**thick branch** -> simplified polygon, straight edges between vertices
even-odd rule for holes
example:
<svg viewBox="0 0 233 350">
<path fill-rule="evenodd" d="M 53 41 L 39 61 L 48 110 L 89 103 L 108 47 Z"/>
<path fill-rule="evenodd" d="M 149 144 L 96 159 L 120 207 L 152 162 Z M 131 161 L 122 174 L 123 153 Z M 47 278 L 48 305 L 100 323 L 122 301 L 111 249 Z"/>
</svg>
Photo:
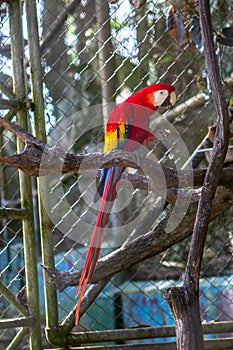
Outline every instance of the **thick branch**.
<svg viewBox="0 0 233 350">
<path fill-rule="evenodd" d="M 40 141 L 35 138 L 31 135 L 31 141 L 26 143 L 26 147 L 22 153 L 13 155 L 8 157 L 0 157 L 0 162 L 5 163 L 18 168 L 30 176 L 43 176 L 51 174 L 58 174 L 74 172 L 80 172 L 80 166 L 82 172 L 91 177 L 95 178 L 97 171 L 93 171 L 93 167 L 97 169 L 102 167 L 107 168 L 113 166 L 121 166 L 135 168 L 140 168 L 137 164 L 139 158 L 132 153 L 125 153 L 119 150 L 115 150 L 107 153 L 77 154 L 65 154 L 64 150 L 58 147 L 47 147 Z M 152 163 L 150 160 L 144 159 L 141 162 L 141 167 L 151 173 L 152 166 L 153 168 L 153 182 L 159 183 L 161 171 L 165 177 L 167 188 L 178 187 L 181 182 L 184 187 L 190 185 L 190 178 L 193 174 L 193 186 L 201 186 L 203 182 L 206 173 L 206 169 L 184 170 L 180 170 L 179 172 L 175 169 L 160 166 L 156 163 Z M 134 188 L 138 188 L 144 190 L 148 190 L 148 177 L 141 175 L 124 173 L 122 179 L 128 180 Z M 233 168 L 224 168 L 219 179 L 219 185 L 230 186 L 233 178 Z M 20 133 L 20 138 L 25 140 L 28 138 L 27 133 L 22 134 L 19 126 L 14 126 L 20 129 L 14 133 Z M 150 190 L 153 190 L 153 186 L 150 186 Z"/>
<path fill-rule="evenodd" d="M 80 314 L 83 315 L 107 282 L 114 274 L 130 267 L 135 264 L 163 251 L 191 235 L 196 211 L 196 201 L 197 203 L 196 193 L 193 199 L 193 203 L 181 224 L 173 232 L 168 234 L 165 230 L 167 219 L 163 220 L 157 227 L 156 229 L 131 241 L 115 251 L 99 260 L 99 261 L 94 274 L 90 283 L 94 283 L 85 295 L 82 305 Z M 54 268 L 44 267 L 46 271 L 50 276 L 50 281 L 59 291 L 63 291 L 67 286 L 77 286 L 81 272 L 71 273 L 67 271 L 60 271 Z M 233 195 L 231 191 L 222 188 L 217 191 L 211 216 L 211 219 L 213 219 L 228 208 L 233 205 Z M 64 321 L 62 326 L 67 335 L 74 325 L 74 309 Z"/>
<path fill-rule="evenodd" d="M 30 142 L 40 146 L 44 145 L 44 143 L 36 138 L 24 129 L 18 125 L 10 121 L 6 118 L 0 117 L 0 125 L 11 132 L 17 137 L 24 142 Z"/>
<path fill-rule="evenodd" d="M 229 135 L 229 119 L 219 72 L 213 39 L 213 32 L 210 11 L 210 4 L 209 0 L 199 0 L 201 32 L 204 46 L 204 51 L 208 75 L 212 92 L 212 96 L 218 118 L 213 150 L 211 159 L 207 170 L 202 188 L 196 216 L 194 226 L 193 234 L 185 273 L 183 286 L 171 288 L 165 292 L 164 296 L 174 316 L 176 327 L 177 345 L 177 349 L 203 350 L 204 346 L 200 316 L 199 297 L 199 280 L 201 264 L 206 236 L 213 206 L 213 200 L 218 184 L 227 151 Z"/>
<path fill-rule="evenodd" d="M 205 94 L 201 93 L 198 93 L 198 94 L 192 97 L 183 103 L 173 108 L 169 111 L 166 114 L 166 119 L 171 122 L 172 121 L 177 117 L 183 113 L 186 112 L 191 109 L 191 110 L 199 107 L 206 103 L 206 98 Z"/>
<path fill-rule="evenodd" d="M 1 77 L 0 80 L 0 89 L 4 94 L 5 95 L 10 99 L 13 100 L 15 100 L 15 95 L 11 89 L 6 84 L 4 80 L 6 79 L 2 78 L 5 76 L 2 74 L 0 76 Z"/>
<path fill-rule="evenodd" d="M 26 217 L 27 215 L 27 209 L 23 208 L 0 208 L 0 219 L 5 219 L 3 218 L 12 219 L 21 219 Z"/>
<path fill-rule="evenodd" d="M 32 327 L 34 323 L 34 317 L 32 316 L 26 316 L 28 317 L 20 318 L 8 319 L 0 320 L 0 329 L 14 328 L 19 327 Z"/>
<path fill-rule="evenodd" d="M 154 231 L 151 231 L 133 240 L 101 259 L 99 261 L 94 274 L 91 280 L 91 283 L 95 283 L 129 267 L 152 256 L 160 253 L 191 235 L 196 213 L 196 207 L 198 192 L 193 196 L 193 201 L 181 224 L 171 233 L 167 233 L 165 229 L 167 223 L 167 219 L 165 219 L 158 225 Z M 73 273 L 65 271 L 60 271 L 49 267 L 45 267 L 46 271 L 51 274 L 51 281 L 60 292 L 70 285 L 77 285 L 81 272 L 81 271 Z M 213 211 L 212 209 L 211 219 L 213 219 L 221 213 L 229 208 L 233 205 L 233 194 L 229 189 L 220 188 L 215 197 Z"/>
<path fill-rule="evenodd" d="M 19 102 L 15 100 L 9 100 L 1 98 L 0 99 L 0 109 L 8 109 L 13 107 L 17 107 L 19 104 Z"/>
<path fill-rule="evenodd" d="M 203 250 L 211 212 L 213 199 L 219 180 L 227 150 L 229 135 L 229 118 L 223 90 L 219 73 L 218 66 L 213 39 L 211 22 L 210 7 L 209 1 L 203 0 L 199 0 L 200 12 L 200 18 L 202 37 L 205 38 L 204 43 L 204 50 L 208 74 L 212 91 L 212 96 L 218 118 L 217 128 L 215 136 L 214 146 L 211 160 L 207 170 L 203 185 L 195 223 L 193 237 L 191 245 L 186 269 L 185 280 L 186 287 L 194 285 L 196 291 L 198 291 L 199 281 L 199 276 Z"/>
<path fill-rule="evenodd" d="M 66 153 L 62 148 L 56 147 L 49 147 L 26 131 L 17 125 L 4 118 L 0 117 L 0 124 L 14 134 L 20 139 L 26 143 L 26 147 L 22 153 L 17 154 L 7 157 L 0 157 L 1 162 L 14 166 L 20 169 L 28 175 L 33 176 L 42 176 L 50 174 L 57 174 L 73 172 L 79 172 L 81 166 L 81 170 L 87 172 L 88 176 L 95 177 L 97 173 L 93 171 L 94 164 L 96 169 L 103 167 L 120 166 L 135 168 L 141 168 L 145 171 L 146 175 L 150 174 L 154 178 L 150 179 L 143 175 L 124 174 L 122 178 L 129 180 L 134 187 L 146 190 L 148 190 L 148 184 L 151 179 L 153 183 L 160 183 L 161 170 L 165 177 L 167 188 L 179 187 L 181 182 L 183 187 L 192 185 L 190 179 L 193 173 L 194 186 L 201 186 L 207 169 L 197 169 L 193 171 L 187 170 L 178 171 L 174 169 L 163 167 L 154 162 L 145 158 L 139 160 L 134 153 L 127 153 L 120 150 L 116 150 L 106 153 L 76 154 Z M 232 184 L 233 168 L 223 169 L 219 182 L 220 185 L 228 185 Z M 153 190 L 153 184 L 150 183 L 150 190 Z M 156 190 L 159 189 L 157 184 Z M 140 165 L 136 165 L 139 161 Z"/>
</svg>

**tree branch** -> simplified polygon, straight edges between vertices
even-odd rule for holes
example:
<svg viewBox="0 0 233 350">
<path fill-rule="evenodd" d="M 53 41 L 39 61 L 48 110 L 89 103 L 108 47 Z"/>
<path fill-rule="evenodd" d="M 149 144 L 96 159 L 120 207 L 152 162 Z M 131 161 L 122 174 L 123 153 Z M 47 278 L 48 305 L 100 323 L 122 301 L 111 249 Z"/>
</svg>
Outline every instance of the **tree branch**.
<svg viewBox="0 0 233 350">
<path fill-rule="evenodd" d="M 15 100 L 9 100 L 1 98 L 0 99 L 0 109 L 8 109 L 13 107 L 17 107 L 19 104 L 19 102 Z"/>
<path fill-rule="evenodd" d="M 185 101 L 185 102 L 180 104 L 175 107 L 174 107 L 166 113 L 166 119 L 171 122 L 175 120 L 174 119 L 183 113 L 186 112 L 191 109 L 197 108 L 201 106 L 205 103 L 206 103 L 206 98 L 205 94 L 201 93 L 198 93 L 198 94 Z"/>
<path fill-rule="evenodd" d="M 196 214 L 196 210 L 199 193 L 198 189 L 193 195 L 189 210 L 180 224 L 172 233 L 167 233 L 165 229 L 169 218 L 164 219 L 154 230 L 142 235 L 122 246 L 108 255 L 100 259 L 97 266 L 94 274 L 91 280 L 91 283 L 95 283 L 129 267 L 150 257 L 160 253 L 191 235 Z M 62 291 L 67 287 L 77 285 L 82 271 L 71 273 L 67 271 L 60 271 L 56 269 L 48 267 L 44 267 L 47 272 L 51 275 L 51 281 L 57 289 L 57 290 Z M 217 192 L 214 200 L 214 204 L 211 216 L 211 220 L 229 208 L 233 205 L 233 192 L 227 189 L 221 187 Z"/>
<path fill-rule="evenodd" d="M 218 68 L 218 64 L 216 56 L 212 33 L 213 33 L 211 22 L 210 8 L 209 1 L 203 0 L 199 0 L 202 37 L 205 38 L 204 43 L 204 49 L 207 69 L 212 91 L 212 96 L 218 118 L 217 127 L 211 161 L 206 173 L 203 185 L 194 228 L 194 232 L 187 265 L 185 277 L 185 285 L 189 286 L 194 283 L 196 292 L 199 290 L 199 276 L 203 250 L 210 217 L 211 213 L 213 198 L 218 185 L 219 180 L 228 146 L 229 134 L 229 119 L 227 107 L 225 102 L 225 98 Z"/>
<path fill-rule="evenodd" d="M 168 218 L 164 219 L 154 230 L 142 235 L 137 238 L 125 243 L 118 249 L 100 259 L 95 270 L 95 272 L 90 281 L 93 285 L 89 288 L 83 300 L 80 315 L 84 314 L 108 281 L 113 275 L 134 265 L 148 258 L 164 251 L 173 245 L 183 240 L 192 234 L 193 226 L 195 220 L 198 197 L 198 191 L 193 194 L 192 202 L 186 215 L 180 225 L 171 233 L 167 233 L 165 230 Z M 70 286 L 77 286 L 79 279 L 81 275 L 81 271 L 75 272 L 62 271 L 48 266 L 42 266 L 50 276 L 50 281 L 58 291 L 62 292 L 66 288 Z M 233 205 L 233 192 L 228 189 L 221 188 L 216 192 L 211 215 L 211 220 L 213 219 Z M 73 310 L 62 323 L 63 330 L 67 333 L 74 327 L 74 316 L 75 310 Z"/>
<path fill-rule="evenodd" d="M 199 301 L 199 279 L 204 246 L 207 232 L 213 206 L 213 199 L 215 194 L 226 155 L 228 146 L 229 132 L 229 118 L 223 90 L 220 77 L 213 39 L 213 31 L 212 27 L 209 0 L 199 0 L 201 32 L 203 40 L 206 66 L 212 92 L 212 96 L 218 118 L 213 150 L 211 159 L 207 170 L 202 188 L 196 216 L 191 244 L 185 273 L 183 286 L 170 288 L 164 294 L 166 300 L 171 310 L 175 320 L 177 341 L 177 349 L 196 349 L 200 350 L 204 349 L 204 344 L 201 325 Z"/>
<path fill-rule="evenodd" d="M 0 125 L 13 133 L 20 139 L 26 143 L 24 151 L 18 154 L 14 154 L 8 157 L 0 157 L 0 162 L 5 163 L 18 168 L 30 176 L 43 176 L 51 174 L 58 174 L 74 172 L 82 172 L 94 178 L 96 177 L 96 171 L 93 171 L 93 163 L 97 171 L 101 167 L 107 168 L 113 166 L 123 166 L 138 169 L 142 168 L 149 177 L 136 174 L 123 174 L 122 180 L 128 180 L 136 188 L 144 190 L 154 190 L 153 183 L 156 183 L 156 192 L 160 182 L 161 170 L 165 177 L 167 188 L 179 187 L 181 182 L 184 187 L 190 185 L 190 179 L 193 174 L 193 182 L 194 186 L 201 186 L 203 182 L 206 173 L 206 169 L 185 170 L 178 170 L 166 167 L 162 167 L 157 163 L 145 158 L 139 160 L 137 155 L 133 153 L 124 152 L 120 150 L 115 150 L 106 153 L 76 154 L 66 153 L 61 147 L 49 147 L 19 126 L 11 122 L 5 118 L 0 117 Z M 224 168 L 219 180 L 219 185 L 230 186 L 233 176 L 233 168 Z M 136 165 L 139 161 L 140 165 Z"/>
<path fill-rule="evenodd" d="M 3 78 L 6 76 L 4 74 L 0 74 L 0 89 L 9 99 L 14 100 L 16 99 L 16 97 L 12 90 L 11 89 L 5 82 L 4 80 L 7 80 Z"/>
</svg>

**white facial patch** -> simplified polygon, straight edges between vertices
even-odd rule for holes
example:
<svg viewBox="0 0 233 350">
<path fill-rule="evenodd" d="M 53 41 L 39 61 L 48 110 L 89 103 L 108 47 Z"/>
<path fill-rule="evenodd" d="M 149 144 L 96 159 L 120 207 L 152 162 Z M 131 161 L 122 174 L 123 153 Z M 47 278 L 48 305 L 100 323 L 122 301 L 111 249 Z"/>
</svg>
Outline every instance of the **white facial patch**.
<svg viewBox="0 0 233 350">
<path fill-rule="evenodd" d="M 153 93 L 154 97 L 154 106 L 161 106 L 168 96 L 169 94 L 167 90 L 159 90 Z"/>
</svg>

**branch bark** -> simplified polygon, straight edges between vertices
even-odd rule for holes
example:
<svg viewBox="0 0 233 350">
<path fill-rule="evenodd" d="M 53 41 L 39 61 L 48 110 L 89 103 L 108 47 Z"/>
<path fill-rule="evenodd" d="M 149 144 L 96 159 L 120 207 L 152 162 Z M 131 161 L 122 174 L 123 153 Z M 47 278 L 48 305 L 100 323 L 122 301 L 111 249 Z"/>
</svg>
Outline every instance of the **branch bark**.
<svg viewBox="0 0 233 350">
<path fill-rule="evenodd" d="M 183 240 L 192 234 L 196 213 L 197 203 L 199 195 L 199 190 L 193 194 L 191 205 L 183 220 L 177 228 L 171 233 L 167 233 L 165 229 L 167 224 L 168 218 L 164 219 L 154 230 L 140 236 L 122 245 L 122 246 L 106 256 L 100 259 L 96 268 L 94 275 L 92 276 L 91 283 L 95 283 L 130 267 L 135 264 L 164 251 L 173 245 Z M 67 271 L 62 271 L 48 267 L 44 269 L 51 275 L 51 283 L 55 286 L 58 291 L 62 291 L 69 286 L 76 286 L 79 280 L 81 273 L 81 271 L 71 273 Z M 211 215 L 211 220 L 213 219 L 233 205 L 233 192 L 228 189 L 223 188 L 219 188 L 216 194 Z"/>
<path fill-rule="evenodd" d="M 200 19 L 206 65 L 212 91 L 213 100 L 218 118 L 214 146 L 211 160 L 205 176 L 195 221 L 193 234 L 184 279 L 184 283 L 182 287 L 175 287 L 165 292 L 165 297 L 172 312 L 174 317 L 176 326 L 177 346 L 178 350 L 200 350 L 204 349 L 204 344 L 201 324 L 199 302 L 199 280 L 201 264 L 205 240 L 213 206 L 213 200 L 217 187 L 227 150 L 229 135 L 229 119 L 219 72 L 218 67 L 212 33 L 213 33 L 211 21 L 210 8 L 210 4 L 208 0 L 199 0 L 200 14 Z"/>
<path fill-rule="evenodd" d="M 0 98 L 0 109 L 8 109 L 13 107 L 17 107 L 19 104 L 19 102 L 15 100 L 11 100 Z"/>
<path fill-rule="evenodd" d="M 162 167 L 156 163 L 144 158 L 140 159 L 133 153 L 124 152 L 120 150 L 116 150 L 106 153 L 76 154 L 66 153 L 61 147 L 50 147 L 19 126 L 5 118 L 0 117 L 0 125 L 4 128 L 10 131 L 18 138 L 27 144 L 21 153 L 12 155 L 8 157 L 0 157 L 0 162 L 16 167 L 21 170 L 26 174 L 30 176 L 43 176 L 51 174 L 58 174 L 85 171 L 85 174 L 94 178 L 96 177 L 96 171 L 93 171 L 93 163 L 97 171 L 101 167 L 107 168 L 113 166 L 123 166 L 138 169 L 142 168 L 146 170 L 148 174 L 153 174 L 153 182 L 159 184 L 160 182 L 161 168 L 166 180 L 167 188 L 179 187 L 180 182 L 184 187 L 190 185 L 190 179 L 193 174 L 193 186 L 202 186 L 207 169 L 183 170 L 178 170 L 166 167 Z M 136 174 L 128 174 L 124 173 L 122 179 L 128 180 L 136 188 L 144 190 L 148 190 L 149 178 L 145 176 Z M 219 179 L 219 185 L 228 186 L 232 185 L 233 172 L 233 168 L 224 168 Z M 153 190 L 153 185 L 150 183 L 150 190 Z M 158 190 L 158 184 L 155 189 Z M 137 165 L 138 161 L 141 164 Z"/>
<path fill-rule="evenodd" d="M 196 214 L 198 191 L 193 196 L 192 203 L 181 224 L 171 233 L 167 233 L 165 230 L 168 218 L 164 219 L 154 230 L 142 235 L 135 239 L 124 244 L 118 249 L 99 260 L 94 274 L 90 282 L 92 284 L 85 295 L 82 305 L 80 314 L 83 315 L 111 277 L 115 274 L 132 266 L 133 265 L 162 252 L 177 243 L 183 240 L 192 234 L 193 226 Z M 50 277 L 50 281 L 59 292 L 70 286 L 77 286 L 79 279 L 81 275 L 81 271 L 75 272 L 62 271 L 48 266 L 42 266 Z M 233 192 L 228 189 L 220 188 L 216 193 L 211 215 L 211 220 L 213 219 L 233 205 Z M 74 316 L 75 310 L 73 310 L 63 322 L 62 328 L 67 335 L 74 325 Z"/>
</svg>

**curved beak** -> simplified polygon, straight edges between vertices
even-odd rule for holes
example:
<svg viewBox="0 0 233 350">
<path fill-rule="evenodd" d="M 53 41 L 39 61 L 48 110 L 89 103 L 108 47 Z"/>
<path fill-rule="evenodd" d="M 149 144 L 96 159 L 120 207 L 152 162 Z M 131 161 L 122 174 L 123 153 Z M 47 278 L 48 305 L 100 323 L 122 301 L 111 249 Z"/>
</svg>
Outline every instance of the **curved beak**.
<svg viewBox="0 0 233 350">
<path fill-rule="evenodd" d="M 170 107 L 175 105 L 176 101 L 176 95 L 174 91 L 172 91 L 165 100 L 161 106 L 164 107 Z"/>
</svg>

